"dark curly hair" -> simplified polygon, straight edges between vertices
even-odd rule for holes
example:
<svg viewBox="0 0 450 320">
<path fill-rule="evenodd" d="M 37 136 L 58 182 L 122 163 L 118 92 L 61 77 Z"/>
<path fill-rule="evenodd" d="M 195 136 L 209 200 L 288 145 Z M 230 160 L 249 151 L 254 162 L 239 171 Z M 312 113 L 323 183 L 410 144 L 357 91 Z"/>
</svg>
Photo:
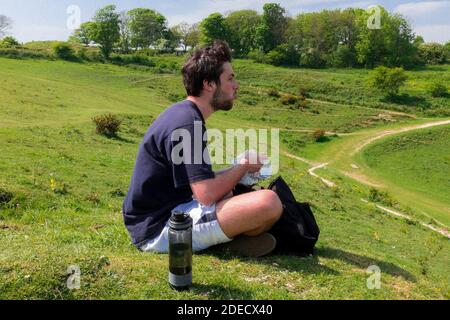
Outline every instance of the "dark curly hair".
<svg viewBox="0 0 450 320">
<path fill-rule="evenodd" d="M 220 76 L 223 72 L 223 65 L 227 62 L 231 62 L 232 60 L 230 47 L 225 41 L 215 41 L 213 45 L 197 49 L 184 65 L 182 69 L 183 81 L 188 95 L 191 96 L 199 97 L 203 89 L 203 83 L 205 80 L 209 82 L 214 82 L 219 85 L 220 83 Z"/>
</svg>

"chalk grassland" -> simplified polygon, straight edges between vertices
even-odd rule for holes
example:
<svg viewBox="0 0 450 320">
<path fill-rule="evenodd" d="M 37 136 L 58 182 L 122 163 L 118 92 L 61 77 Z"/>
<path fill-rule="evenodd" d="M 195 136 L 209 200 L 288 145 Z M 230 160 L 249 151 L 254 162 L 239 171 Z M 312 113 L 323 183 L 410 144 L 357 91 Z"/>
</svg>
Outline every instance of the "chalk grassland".
<svg viewBox="0 0 450 320">
<path fill-rule="evenodd" d="M 315 257 L 274 256 L 256 260 L 241 258 L 209 250 L 194 257 L 194 286 L 190 292 L 176 293 L 167 286 L 167 255 L 145 254 L 138 251 L 131 245 L 120 214 L 121 206 L 132 172 L 138 146 L 147 128 L 160 112 L 173 102 L 183 98 L 181 78 L 176 74 L 107 65 L 44 61 L 0 59 L 0 171 L 1 201 L 0 222 L 0 299 L 324 299 L 375 299 L 450 298 L 449 274 L 450 254 L 448 239 L 421 226 L 383 213 L 372 204 L 363 203 L 360 199 L 368 196 L 369 188 L 344 178 L 337 188 L 329 188 L 307 174 L 308 164 L 281 156 L 281 173 L 293 188 L 298 200 L 311 202 L 322 231 Z M 281 82 L 271 81 L 263 71 L 287 76 L 285 82 L 290 83 L 294 72 L 315 76 L 325 83 L 335 77 L 352 79 L 345 71 L 299 71 L 255 65 L 252 69 L 244 61 L 236 61 L 236 70 L 242 81 L 241 99 L 233 112 L 213 115 L 209 127 L 220 128 L 279 127 L 290 130 L 314 130 L 322 127 L 329 131 L 359 132 L 368 128 L 379 128 L 394 121 L 398 124 L 410 122 L 408 116 L 383 111 L 390 105 L 382 102 L 382 111 L 371 105 L 361 106 L 323 102 L 325 97 L 310 89 L 310 107 L 303 109 L 290 109 L 277 98 L 268 96 L 269 84 L 281 93 L 295 93 Z M 117 139 L 96 135 L 91 117 L 107 112 L 117 114 L 124 122 Z M 282 149 L 301 153 L 309 147 L 318 148 L 308 131 L 282 131 Z M 67 268 L 77 264 L 81 270 L 81 290 L 67 289 Z M 382 271 L 380 289 L 369 290 L 367 267 L 378 265 Z M 426 72 L 440 74 L 440 70 Z"/>
<path fill-rule="evenodd" d="M 436 218 L 445 224 L 450 226 L 450 193 L 449 189 L 450 183 L 450 147 L 450 126 L 425 129 L 400 135 L 375 143 L 363 151 L 362 157 L 365 163 L 376 175 L 403 190 L 416 192 L 417 197 L 422 197 L 430 199 L 442 204 L 441 214 L 435 213 Z"/>
</svg>

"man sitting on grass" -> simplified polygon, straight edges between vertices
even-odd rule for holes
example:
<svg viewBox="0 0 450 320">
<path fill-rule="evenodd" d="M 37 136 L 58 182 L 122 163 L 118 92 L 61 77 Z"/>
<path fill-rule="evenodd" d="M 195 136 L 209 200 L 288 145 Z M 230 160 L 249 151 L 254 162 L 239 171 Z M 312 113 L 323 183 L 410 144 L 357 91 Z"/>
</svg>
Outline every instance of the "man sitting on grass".
<svg viewBox="0 0 450 320">
<path fill-rule="evenodd" d="M 185 148 L 185 141 L 180 142 L 173 139 L 180 132 L 189 132 L 191 137 L 200 137 L 201 141 L 192 141 L 188 144 L 201 143 L 201 155 L 208 154 L 206 142 L 203 138 L 206 130 L 205 122 L 214 112 L 222 110 L 227 111 L 231 110 L 239 88 L 231 64 L 231 50 L 225 42 L 215 42 L 214 45 L 196 50 L 182 68 L 184 84 L 188 96 L 185 101 L 177 103 L 166 109 L 150 127 L 140 146 L 129 190 L 123 205 L 124 221 L 134 243 L 141 251 L 168 252 L 168 222 L 172 211 L 181 210 L 189 214 L 193 220 L 193 251 L 200 251 L 212 246 L 220 244 L 244 255 L 256 257 L 268 254 L 275 248 L 275 238 L 266 232 L 277 222 L 282 213 L 282 205 L 277 194 L 270 190 L 261 190 L 233 197 L 232 190 L 246 173 L 258 172 L 262 166 L 260 158 L 253 164 L 248 154 L 236 165 L 228 169 L 217 172 L 213 172 L 209 159 L 197 158 L 194 152 L 183 152 L 184 161 L 180 162 L 173 158 L 174 151 L 181 142 Z M 197 135 L 199 127 L 202 135 Z"/>
</svg>

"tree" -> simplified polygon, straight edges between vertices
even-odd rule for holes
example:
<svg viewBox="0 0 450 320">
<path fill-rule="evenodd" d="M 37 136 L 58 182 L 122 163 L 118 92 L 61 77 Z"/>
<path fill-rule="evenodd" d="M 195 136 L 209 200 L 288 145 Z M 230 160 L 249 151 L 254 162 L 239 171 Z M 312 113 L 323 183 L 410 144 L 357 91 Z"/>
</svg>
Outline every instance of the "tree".
<svg viewBox="0 0 450 320">
<path fill-rule="evenodd" d="M 441 44 L 437 43 L 427 43 L 419 46 L 419 59 L 422 63 L 427 64 L 433 65 L 442 64 L 446 62 L 447 58 L 446 51 L 445 47 Z"/>
<path fill-rule="evenodd" d="M 120 34 L 120 43 L 121 51 L 124 53 L 130 53 L 131 39 L 130 22 L 130 18 L 129 14 L 125 11 L 121 11 L 123 12 L 120 12 L 119 24 Z"/>
<path fill-rule="evenodd" d="M 105 58 L 109 58 L 114 46 L 120 39 L 119 15 L 116 11 L 116 5 L 109 5 L 98 10 L 94 18 L 94 23 L 92 26 L 92 37 L 94 41 L 100 45 L 101 51 Z"/>
<path fill-rule="evenodd" d="M 449 61 L 450 61 L 450 41 L 448 42 L 444 45 L 444 47 L 446 55 L 446 60 Z"/>
<path fill-rule="evenodd" d="M 0 15 L 0 38 L 4 37 L 7 33 L 10 28 L 11 28 L 12 24 L 12 20 L 8 17 L 4 15 Z"/>
<path fill-rule="evenodd" d="M 368 29 L 367 22 L 370 18 L 370 13 L 362 10 L 358 14 L 359 38 L 356 47 L 359 62 L 365 66 L 371 68 L 381 65 L 386 65 L 391 67 L 396 66 L 402 66 L 407 67 L 412 65 L 416 59 L 417 54 L 417 50 L 414 44 L 415 37 L 407 21 L 401 16 L 397 14 L 393 15 L 389 14 L 384 8 L 380 7 L 381 18 L 380 16 L 381 25 L 381 29 Z"/>
<path fill-rule="evenodd" d="M 165 17 L 159 13 L 155 11 L 150 9 L 141 8 L 137 8 L 128 12 L 130 19 L 129 25 L 131 33 L 131 43 L 134 48 L 147 48 L 155 44 L 158 39 L 164 38 L 164 33 L 167 29 L 167 22 Z"/>
<path fill-rule="evenodd" d="M 219 13 L 213 13 L 203 20 L 200 25 L 201 35 L 201 42 L 204 44 L 210 44 L 217 40 L 223 40 L 229 42 L 230 38 L 230 32 L 223 16 Z"/>
<path fill-rule="evenodd" d="M 0 48 L 14 48 L 20 46 L 20 44 L 14 37 L 8 36 L 0 40 Z"/>
<path fill-rule="evenodd" d="M 93 33 L 94 27 L 95 27 L 93 22 L 86 22 L 82 24 L 81 23 L 80 28 L 76 29 L 69 39 L 70 42 L 75 42 L 80 43 L 86 46 L 90 44 L 93 39 Z"/>
<path fill-rule="evenodd" d="M 287 44 L 282 44 L 267 53 L 265 58 L 266 58 L 267 63 L 279 66 L 280 65 L 291 66 L 295 66 L 299 64 L 299 58 L 298 53 L 295 48 Z"/>
<path fill-rule="evenodd" d="M 188 47 L 194 48 L 199 42 L 199 33 L 198 24 L 195 24 L 191 25 L 185 22 L 183 22 L 175 26 L 170 29 L 173 34 L 179 40 L 179 44 L 183 46 L 184 51 L 186 52 Z"/>
<path fill-rule="evenodd" d="M 192 25 L 191 26 L 188 35 L 186 36 L 185 43 L 187 47 L 195 48 L 200 42 L 201 32 L 199 27 L 200 23 L 196 23 Z"/>
<path fill-rule="evenodd" d="M 285 9 L 278 4 L 274 3 L 266 3 L 263 7 L 262 26 L 258 28 L 259 36 L 260 41 L 262 41 L 262 49 L 267 52 L 273 49 L 277 46 L 283 43 L 285 39 L 285 32 L 287 28 L 287 18 L 283 15 L 285 15 Z"/>
<path fill-rule="evenodd" d="M 185 52 L 187 51 L 186 39 L 187 35 L 189 32 L 190 25 L 185 22 L 180 23 L 180 24 L 173 26 L 170 30 L 175 38 L 178 40 L 178 44 L 182 46 Z"/>
<path fill-rule="evenodd" d="M 331 65 L 335 67 L 341 68 L 352 67 L 355 65 L 356 59 L 356 55 L 352 47 L 349 45 L 341 44 L 343 45 L 339 45 L 337 49 L 333 52 L 332 58 Z"/>
<path fill-rule="evenodd" d="M 370 74 L 369 81 L 369 85 L 371 86 L 389 98 L 391 98 L 398 94 L 399 91 L 402 85 L 403 86 L 407 79 L 407 76 L 403 68 L 389 68 L 381 66 L 373 70 Z"/>
<path fill-rule="evenodd" d="M 229 13 L 225 19 L 225 22 L 230 33 L 229 43 L 230 47 L 234 50 L 237 55 L 244 56 L 253 50 L 258 49 L 258 36 L 257 31 L 262 22 L 262 18 L 255 10 L 240 10 Z"/>
</svg>

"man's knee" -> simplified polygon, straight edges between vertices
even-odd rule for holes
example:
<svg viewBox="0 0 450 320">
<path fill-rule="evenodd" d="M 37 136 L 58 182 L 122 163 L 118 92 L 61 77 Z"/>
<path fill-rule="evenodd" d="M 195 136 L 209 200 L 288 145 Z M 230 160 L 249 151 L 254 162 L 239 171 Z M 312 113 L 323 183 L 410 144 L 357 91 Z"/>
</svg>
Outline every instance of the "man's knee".
<svg viewBox="0 0 450 320">
<path fill-rule="evenodd" d="M 264 211 L 265 215 L 270 222 L 274 222 L 278 221 L 281 216 L 283 209 L 282 204 L 278 196 L 274 191 L 270 190 L 261 190 L 259 197 L 259 205 L 261 206 L 261 210 Z"/>
</svg>

